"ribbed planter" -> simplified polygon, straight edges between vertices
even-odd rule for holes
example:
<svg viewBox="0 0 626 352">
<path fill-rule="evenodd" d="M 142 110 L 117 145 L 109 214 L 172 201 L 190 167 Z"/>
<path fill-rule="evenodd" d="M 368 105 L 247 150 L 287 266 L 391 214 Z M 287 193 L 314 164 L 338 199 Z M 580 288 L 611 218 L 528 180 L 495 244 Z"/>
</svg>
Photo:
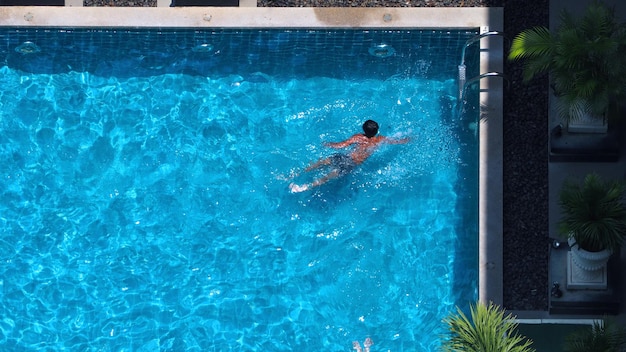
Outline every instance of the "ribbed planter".
<svg viewBox="0 0 626 352">
<path fill-rule="evenodd" d="M 608 131 L 608 124 L 606 119 L 602 116 L 595 116 L 590 113 L 584 114 L 576 114 L 578 118 L 574 118 L 568 121 L 568 131 L 574 133 L 595 133 L 606 134 Z"/>
<path fill-rule="evenodd" d="M 597 252 L 591 252 L 580 248 L 573 238 L 569 238 L 568 243 L 571 248 L 572 259 L 575 265 L 579 268 L 586 271 L 593 272 L 601 269 L 605 267 L 609 259 L 613 252 L 607 249 Z"/>
</svg>

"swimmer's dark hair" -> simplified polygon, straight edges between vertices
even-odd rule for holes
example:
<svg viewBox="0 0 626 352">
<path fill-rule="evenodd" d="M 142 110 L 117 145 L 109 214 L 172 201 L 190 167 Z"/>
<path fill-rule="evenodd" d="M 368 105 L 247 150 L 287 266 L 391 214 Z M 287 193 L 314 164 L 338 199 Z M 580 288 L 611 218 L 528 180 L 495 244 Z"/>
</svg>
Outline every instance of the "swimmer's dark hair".
<svg viewBox="0 0 626 352">
<path fill-rule="evenodd" d="M 365 135 L 365 136 L 369 138 L 374 137 L 378 132 L 379 127 L 378 123 L 372 120 L 366 120 L 362 127 Z"/>
</svg>

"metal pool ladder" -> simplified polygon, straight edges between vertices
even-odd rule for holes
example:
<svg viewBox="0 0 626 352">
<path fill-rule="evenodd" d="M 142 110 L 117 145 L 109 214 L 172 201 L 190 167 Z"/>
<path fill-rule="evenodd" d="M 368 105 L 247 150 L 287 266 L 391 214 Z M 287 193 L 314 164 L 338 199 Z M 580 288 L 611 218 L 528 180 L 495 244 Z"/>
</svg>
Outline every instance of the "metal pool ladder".
<svg viewBox="0 0 626 352">
<path fill-rule="evenodd" d="M 459 93 L 459 102 L 463 102 L 463 101 L 465 97 L 465 93 L 468 87 L 484 78 L 489 77 L 502 77 L 507 83 L 507 89 L 509 85 L 510 87 L 510 81 L 507 75 L 503 73 L 499 72 L 487 72 L 474 77 L 472 79 L 465 81 Z"/>
<path fill-rule="evenodd" d="M 467 82 L 466 74 L 466 70 L 465 59 L 466 49 L 471 45 L 477 42 L 486 37 L 499 36 L 506 40 L 505 32 L 497 31 L 487 31 L 468 39 L 462 49 L 461 58 L 461 62 L 458 67 L 459 73 L 458 88 L 459 86 L 459 93 L 458 97 L 460 102 L 464 97 L 464 93 L 466 88 L 473 83 L 485 77 L 495 76 L 506 77 L 503 73 L 496 72 L 492 72 L 484 73 L 471 79 Z"/>
</svg>

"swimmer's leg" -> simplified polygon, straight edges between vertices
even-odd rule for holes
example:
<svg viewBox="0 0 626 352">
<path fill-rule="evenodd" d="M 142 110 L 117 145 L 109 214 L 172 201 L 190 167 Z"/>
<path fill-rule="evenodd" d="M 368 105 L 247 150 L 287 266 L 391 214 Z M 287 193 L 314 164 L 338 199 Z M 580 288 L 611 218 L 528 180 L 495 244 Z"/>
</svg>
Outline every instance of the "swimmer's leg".
<svg viewBox="0 0 626 352">
<path fill-rule="evenodd" d="M 329 158 L 323 158 L 305 168 L 305 172 L 308 172 L 321 167 L 322 166 L 330 165 L 331 163 L 331 159 Z"/>
<path fill-rule="evenodd" d="M 335 169 L 330 172 L 326 175 L 316 180 L 311 183 L 311 187 L 317 187 L 331 180 L 339 177 L 340 175 L 339 171 Z"/>
<path fill-rule="evenodd" d="M 316 162 L 306 167 L 303 172 L 308 172 L 321 167 L 326 166 L 331 164 L 331 158 L 322 158 Z M 293 169 L 288 176 L 280 175 L 276 178 L 284 181 L 288 181 L 300 176 L 301 172 L 293 171 Z M 293 183 L 289 185 L 291 192 L 301 192 L 306 190 L 310 187 L 306 185 L 298 186 Z"/>
<path fill-rule="evenodd" d="M 358 352 L 362 352 L 362 349 L 359 342 L 357 341 L 353 341 L 353 349 L 357 351 Z"/>
<path fill-rule="evenodd" d="M 297 193 L 302 192 L 321 185 L 327 182 L 332 179 L 339 178 L 340 174 L 338 170 L 333 170 L 327 174 L 327 175 L 316 180 L 309 184 L 298 185 L 293 183 L 289 184 L 290 191 L 293 193 Z"/>
<path fill-rule="evenodd" d="M 308 184 L 298 185 L 294 183 L 291 183 L 289 186 L 290 192 L 293 193 L 298 193 L 303 192 L 309 189 L 310 186 Z"/>
</svg>

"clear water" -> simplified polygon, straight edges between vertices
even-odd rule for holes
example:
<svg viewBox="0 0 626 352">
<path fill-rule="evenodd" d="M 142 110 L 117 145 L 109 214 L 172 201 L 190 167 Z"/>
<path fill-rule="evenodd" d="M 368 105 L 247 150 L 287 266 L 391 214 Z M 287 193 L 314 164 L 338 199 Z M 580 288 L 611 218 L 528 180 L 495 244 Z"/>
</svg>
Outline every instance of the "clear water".
<svg viewBox="0 0 626 352">
<path fill-rule="evenodd" d="M 440 321 L 451 311 L 476 299 L 477 275 L 476 175 L 477 171 L 475 131 L 454 117 L 456 80 L 400 76 L 383 79 L 342 79 L 320 76 L 287 79 L 267 76 L 159 74 L 136 77 L 99 76 L 89 72 L 34 73 L 3 66 L 0 70 L 0 158 L 5 162 L 0 171 L 0 345 L 12 350 L 141 351 L 350 351 L 353 341 L 372 337 L 376 351 L 437 351 L 445 327 Z M 411 136 L 410 144 L 385 146 L 352 174 L 307 193 L 289 194 L 285 177 L 333 151 L 321 145 L 326 141 L 338 141 L 358 132 L 363 121 L 370 118 L 379 121 L 382 134 Z M 316 175 L 302 175 L 296 181 L 304 181 Z"/>
</svg>

